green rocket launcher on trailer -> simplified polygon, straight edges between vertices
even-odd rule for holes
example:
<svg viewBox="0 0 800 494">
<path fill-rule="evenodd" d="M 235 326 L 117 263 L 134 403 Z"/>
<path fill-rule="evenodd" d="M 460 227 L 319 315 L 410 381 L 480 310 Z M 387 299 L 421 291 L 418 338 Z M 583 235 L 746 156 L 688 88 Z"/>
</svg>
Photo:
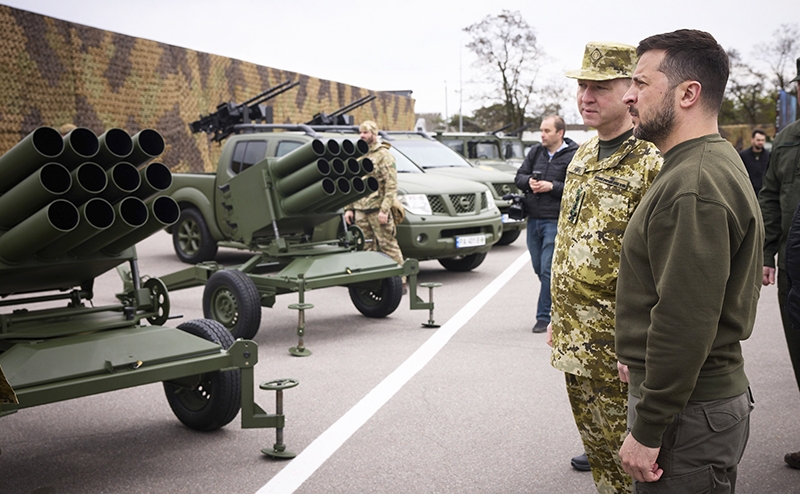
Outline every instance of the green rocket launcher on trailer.
<svg viewBox="0 0 800 494">
<path fill-rule="evenodd" d="M 283 414 L 267 415 L 254 401 L 253 367 L 259 358 L 255 342 L 236 340 L 217 322 L 205 319 L 184 322 L 176 328 L 163 326 L 169 318 L 169 297 L 165 284 L 155 277 L 141 283 L 134 244 L 177 221 L 180 207 L 165 192 L 172 184 L 172 174 L 165 165 L 152 160 L 164 152 L 164 140 L 156 130 L 146 129 L 132 136 L 122 129 L 111 129 L 98 137 L 90 129 L 76 128 L 63 137 L 55 129 L 40 126 L 0 158 L 0 417 L 30 407 L 161 381 L 169 403 L 177 418 L 194 430 L 216 430 L 233 420 L 241 408 L 243 427 L 276 427 L 280 440 L 264 453 L 291 457 L 282 444 Z M 92 306 L 94 279 L 105 272 L 126 266 L 131 278 L 115 305 Z M 297 383 L 279 380 L 261 386 L 279 392 Z"/>
</svg>

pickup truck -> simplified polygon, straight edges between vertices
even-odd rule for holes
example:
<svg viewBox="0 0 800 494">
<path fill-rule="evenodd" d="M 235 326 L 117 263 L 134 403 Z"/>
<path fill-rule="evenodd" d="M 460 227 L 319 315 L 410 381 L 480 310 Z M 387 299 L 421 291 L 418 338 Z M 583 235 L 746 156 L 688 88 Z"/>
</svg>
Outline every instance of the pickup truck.
<svg viewBox="0 0 800 494">
<path fill-rule="evenodd" d="M 437 260 L 444 268 L 454 271 L 469 271 L 480 265 L 493 244 L 499 241 L 503 233 L 501 215 L 489 190 L 485 185 L 472 181 L 449 177 L 445 179 L 425 172 L 407 160 L 398 160 L 398 198 L 405 208 L 405 217 L 396 230 L 398 242 L 405 257 L 420 260 Z M 172 187 L 166 192 L 176 200 L 180 208 L 180 219 L 168 231 L 172 232 L 174 251 L 182 261 L 193 264 L 214 259 L 219 246 L 249 249 L 253 247 L 233 240 L 233 227 L 228 223 L 222 188 L 242 171 L 267 158 L 279 158 L 315 139 L 358 139 L 351 128 L 342 129 L 322 126 L 261 124 L 251 124 L 245 132 L 230 137 L 225 141 L 215 173 L 174 173 Z M 343 227 L 340 216 L 312 229 L 311 236 L 328 235 Z"/>
</svg>

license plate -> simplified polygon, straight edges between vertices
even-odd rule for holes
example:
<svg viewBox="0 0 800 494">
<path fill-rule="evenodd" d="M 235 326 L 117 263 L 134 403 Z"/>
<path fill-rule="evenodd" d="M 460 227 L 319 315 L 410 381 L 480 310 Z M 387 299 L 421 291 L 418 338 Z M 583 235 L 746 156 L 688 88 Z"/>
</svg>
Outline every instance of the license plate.
<svg viewBox="0 0 800 494">
<path fill-rule="evenodd" d="M 517 223 L 523 221 L 525 220 L 523 219 L 520 220 L 512 219 L 507 215 L 509 214 L 502 214 L 501 218 L 501 222 L 505 224 L 506 223 Z"/>
<path fill-rule="evenodd" d="M 458 236 L 455 238 L 456 242 L 456 248 L 462 248 L 471 247 L 482 246 L 486 244 L 486 239 L 484 235 L 480 235 L 478 236 Z"/>
</svg>

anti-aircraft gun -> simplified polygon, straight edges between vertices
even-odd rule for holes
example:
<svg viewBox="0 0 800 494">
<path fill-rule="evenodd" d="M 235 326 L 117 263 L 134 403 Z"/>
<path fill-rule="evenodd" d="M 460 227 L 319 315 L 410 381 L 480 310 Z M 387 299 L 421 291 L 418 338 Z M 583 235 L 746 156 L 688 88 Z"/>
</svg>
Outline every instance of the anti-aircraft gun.
<svg viewBox="0 0 800 494">
<path fill-rule="evenodd" d="M 299 85 L 299 82 L 287 81 L 268 89 L 262 93 L 240 104 L 229 102 L 219 104 L 215 112 L 205 116 L 201 116 L 199 120 L 189 123 L 192 133 L 205 132 L 212 134 L 212 140 L 219 142 L 225 139 L 234 132 L 234 126 L 239 124 L 262 123 L 272 123 L 272 109 L 263 103 Z"/>
<path fill-rule="evenodd" d="M 141 281 L 134 244 L 178 220 L 179 206 L 165 192 L 172 184 L 172 174 L 164 164 L 152 160 L 164 152 L 164 140 L 157 131 L 148 128 L 132 136 L 122 129 L 110 129 L 98 138 L 91 130 L 78 127 L 63 137 L 54 128 L 40 126 L 0 158 L 0 309 L 13 308 L 0 315 L 0 417 L 21 409 L 161 381 L 168 401 L 178 419 L 192 429 L 207 431 L 218 429 L 233 420 L 241 407 L 243 427 L 276 427 L 280 440 L 264 454 L 287 456 L 282 438 L 283 414 L 267 415 L 253 400 L 253 367 L 258 361 L 257 345 L 251 341 L 235 341 L 227 330 L 216 322 L 204 319 L 185 322 L 175 328 L 163 326 L 170 317 L 167 287 L 157 277 Z M 131 276 L 113 305 L 93 306 L 95 277 L 126 265 Z M 266 389 L 278 390 L 291 386 L 284 381 L 268 383 Z"/>
<path fill-rule="evenodd" d="M 369 95 L 363 97 L 328 114 L 321 112 L 314 115 L 312 119 L 307 122 L 306 125 L 318 126 L 322 125 L 331 126 L 335 126 L 339 125 L 350 126 L 354 125 L 354 117 L 345 114 L 372 101 L 377 97 L 374 95 Z"/>
</svg>

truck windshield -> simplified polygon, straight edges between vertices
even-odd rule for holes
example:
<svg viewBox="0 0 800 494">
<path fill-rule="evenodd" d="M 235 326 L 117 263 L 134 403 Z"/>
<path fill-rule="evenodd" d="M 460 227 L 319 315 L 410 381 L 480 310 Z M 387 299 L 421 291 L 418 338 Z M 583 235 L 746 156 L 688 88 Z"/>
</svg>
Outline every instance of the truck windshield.
<svg viewBox="0 0 800 494">
<path fill-rule="evenodd" d="M 437 141 L 421 140 L 397 140 L 392 142 L 392 145 L 397 148 L 412 161 L 424 169 L 450 167 L 469 167 L 471 166 L 464 158 L 447 146 Z"/>
<path fill-rule="evenodd" d="M 398 173 L 423 173 L 423 171 L 399 151 L 392 145 L 390 152 L 395 159 L 396 168 Z"/>
</svg>

